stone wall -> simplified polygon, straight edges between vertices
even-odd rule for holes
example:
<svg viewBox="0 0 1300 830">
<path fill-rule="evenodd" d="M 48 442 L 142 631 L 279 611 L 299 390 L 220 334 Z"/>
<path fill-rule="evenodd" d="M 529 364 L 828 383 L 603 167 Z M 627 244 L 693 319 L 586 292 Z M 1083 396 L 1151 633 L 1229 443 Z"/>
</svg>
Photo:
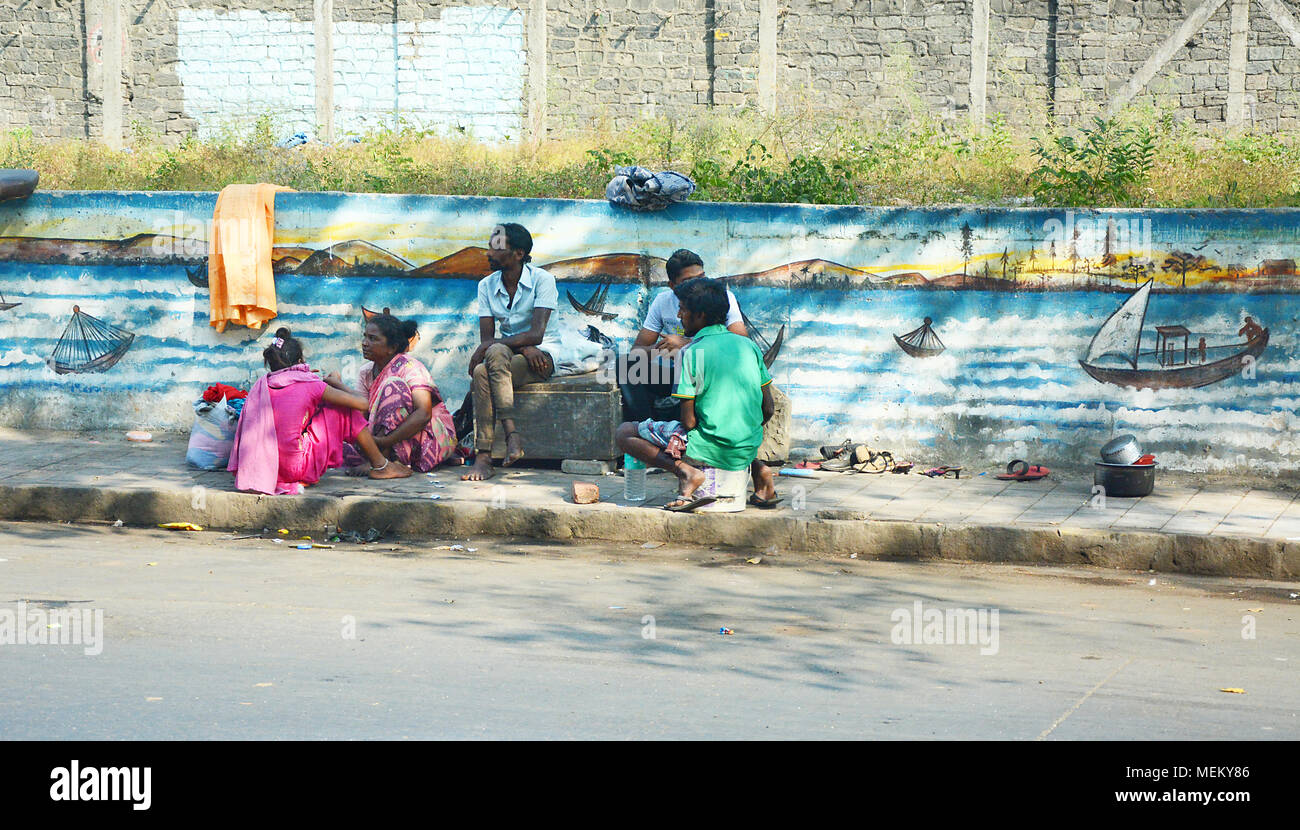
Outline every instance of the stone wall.
<svg viewBox="0 0 1300 830">
<path fill-rule="evenodd" d="M 91 97 L 86 82 L 86 23 L 80 0 L 35 0 L 19 5 L 6 2 L 0 5 L 0 129 L 28 127 L 39 137 L 89 137 Z"/>
<path fill-rule="evenodd" d="M 783 114 L 836 114 L 882 123 L 925 112 L 960 121 L 971 116 L 973 13 L 989 5 L 986 116 L 1030 128 L 1054 119 L 1067 125 L 1107 112 L 1149 60 L 1208 1 L 1213 12 L 1181 42 L 1170 42 L 1166 57 L 1131 99 L 1140 106 L 1208 126 L 1231 125 L 1239 108 L 1244 126 L 1280 131 L 1300 125 L 1300 49 L 1276 19 L 1300 14 L 1294 0 L 601 0 L 463 0 L 454 3 L 407 0 L 333 0 L 334 117 L 342 134 L 401 122 L 474 132 L 491 140 L 518 136 L 536 115 L 558 131 L 663 115 L 684 119 L 712 108 L 727 110 L 759 106 L 761 53 L 774 56 L 774 100 Z M 126 9 L 125 120 L 167 134 L 205 133 L 270 112 L 289 130 L 317 124 L 313 0 L 123 0 Z M 104 0 L 30 0 L 0 5 L 0 127 L 25 127 L 41 138 L 100 135 L 102 42 L 99 34 Z M 1243 78 L 1239 107 L 1233 110 L 1231 16 L 1236 7 L 1248 18 L 1238 65 Z M 760 14 L 769 2 L 776 21 L 772 43 L 759 43 Z M 529 67 L 546 67 L 545 94 L 532 95 Z M 530 43 L 528 21 L 545 3 L 544 23 Z"/>
</svg>

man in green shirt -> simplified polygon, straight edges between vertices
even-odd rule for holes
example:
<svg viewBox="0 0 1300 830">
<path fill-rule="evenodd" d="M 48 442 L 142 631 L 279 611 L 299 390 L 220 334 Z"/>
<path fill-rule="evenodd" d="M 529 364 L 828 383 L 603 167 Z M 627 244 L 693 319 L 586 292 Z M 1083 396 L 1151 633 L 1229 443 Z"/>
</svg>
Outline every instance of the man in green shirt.
<svg viewBox="0 0 1300 830">
<path fill-rule="evenodd" d="M 700 277 L 673 288 L 680 302 L 679 314 L 685 334 L 693 340 L 682 352 L 680 379 L 673 396 L 681 400 L 681 428 L 686 430 L 686 456 L 677 459 L 669 452 L 666 434 L 675 431 L 655 422 L 626 422 L 618 428 L 618 442 L 626 454 L 674 473 L 679 481 L 679 497 L 664 508 L 685 513 L 716 500 L 712 497 L 694 498 L 695 491 L 705 482 L 704 473 L 690 462 L 729 471 L 742 470 L 752 466 L 763 438 L 763 424 L 773 415 L 774 403 L 770 388 L 771 379 L 758 348 L 750 339 L 726 331 L 725 324 L 729 303 L 724 285 L 714 280 Z"/>
</svg>

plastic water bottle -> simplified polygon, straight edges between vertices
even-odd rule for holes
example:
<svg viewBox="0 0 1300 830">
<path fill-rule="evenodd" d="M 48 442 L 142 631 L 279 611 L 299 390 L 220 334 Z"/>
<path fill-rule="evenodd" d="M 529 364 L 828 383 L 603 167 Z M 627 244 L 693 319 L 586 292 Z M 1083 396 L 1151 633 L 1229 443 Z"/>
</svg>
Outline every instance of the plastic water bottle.
<svg viewBox="0 0 1300 830">
<path fill-rule="evenodd" d="M 646 478 L 647 474 L 645 462 L 635 458 L 631 455 L 625 454 L 624 460 L 625 500 L 629 502 L 643 502 L 646 498 Z"/>
</svg>

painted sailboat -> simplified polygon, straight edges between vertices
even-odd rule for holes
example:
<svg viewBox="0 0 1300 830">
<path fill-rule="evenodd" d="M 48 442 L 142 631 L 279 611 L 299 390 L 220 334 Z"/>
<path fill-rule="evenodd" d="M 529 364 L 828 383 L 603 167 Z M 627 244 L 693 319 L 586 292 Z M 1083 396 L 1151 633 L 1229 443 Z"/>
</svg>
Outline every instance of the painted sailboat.
<svg viewBox="0 0 1300 830">
<path fill-rule="evenodd" d="M 894 339 L 902 350 L 911 357 L 920 358 L 934 357 L 942 353 L 946 347 L 931 328 L 932 319 L 925 316 L 922 326 L 903 335 L 894 335 Z"/>
<path fill-rule="evenodd" d="M 2 292 L 0 292 L 0 311 L 6 311 L 21 305 L 21 303 L 15 302 L 7 302 Z"/>
<path fill-rule="evenodd" d="M 187 279 L 196 287 L 201 288 L 209 288 L 208 263 L 205 261 L 193 269 L 186 268 Z"/>
<path fill-rule="evenodd" d="M 1158 389 L 1171 388 L 1199 388 L 1221 381 L 1240 372 L 1263 352 L 1269 342 L 1269 330 L 1264 328 L 1248 331 L 1246 343 L 1198 348 L 1189 345 L 1191 333 L 1182 325 L 1156 326 L 1156 349 L 1141 351 L 1141 341 L 1153 280 L 1147 280 L 1102 325 L 1091 340 L 1087 354 L 1079 363 L 1088 374 L 1098 381 L 1134 388 Z M 1103 366 L 1098 362 L 1105 356 L 1119 357 L 1127 366 Z M 1231 350 L 1226 356 L 1215 360 L 1206 359 L 1210 351 L 1220 353 Z"/>
<path fill-rule="evenodd" d="M 72 317 L 59 339 L 53 353 L 47 362 L 59 374 L 97 372 L 104 372 L 116 364 L 132 345 L 135 335 L 82 312 L 79 307 L 74 305 Z"/>
<path fill-rule="evenodd" d="M 769 369 L 779 354 L 782 347 L 786 328 L 784 324 L 780 327 L 774 340 L 769 341 L 759 332 L 757 328 L 742 310 L 742 319 L 751 340 L 758 346 L 764 357 L 765 364 Z"/>
<path fill-rule="evenodd" d="M 599 285 L 591 297 L 584 303 L 578 301 L 571 292 L 566 290 L 569 299 L 575 310 L 587 315 L 600 317 L 604 321 L 614 320 L 619 314 L 604 311 L 605 304 L 612 279 L 607 277 Z"/>
</svg>

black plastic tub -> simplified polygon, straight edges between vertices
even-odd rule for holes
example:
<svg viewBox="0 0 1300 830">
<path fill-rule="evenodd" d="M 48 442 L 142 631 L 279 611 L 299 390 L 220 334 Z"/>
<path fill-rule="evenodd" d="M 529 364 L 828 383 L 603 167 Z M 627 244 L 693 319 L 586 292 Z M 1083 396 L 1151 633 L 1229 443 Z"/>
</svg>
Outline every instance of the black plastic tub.
<svg viewBox="0 0 1300 830">
<path fill-rule="evenodd" d="M 1107 496 L 1120 497 L 1144 497 L 1153 491 L 1155 479 L 1156 464 L 1138 465 L 1127 465 L 1098 462 L 1095 465 L 1094 484 L 1101 486 Z"/>
</svg>

